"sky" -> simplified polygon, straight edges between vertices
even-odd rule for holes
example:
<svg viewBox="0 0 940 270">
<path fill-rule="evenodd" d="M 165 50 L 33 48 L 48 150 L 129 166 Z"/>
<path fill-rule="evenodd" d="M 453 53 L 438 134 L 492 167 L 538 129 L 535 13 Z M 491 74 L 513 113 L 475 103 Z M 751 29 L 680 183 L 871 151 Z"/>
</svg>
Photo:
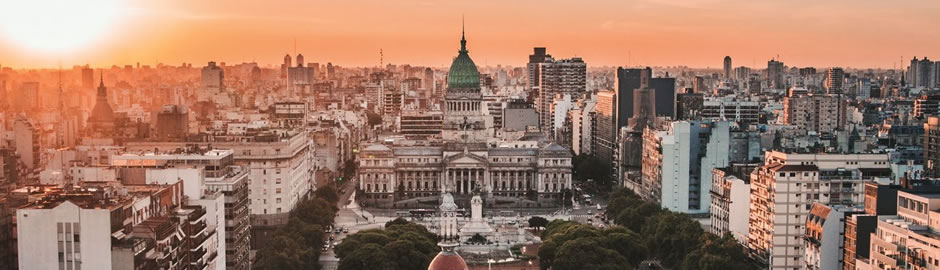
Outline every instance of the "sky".
<svg viewBox="0 0 940 270">
<path fill-rule="evenodd" d="M 422 65 L 441 67 L 448 66 L 459 48 L 461 18 L 465 19 L 468 47 L 477 66 L 524 65 L 533 47 L 545 47 L 556 58 L 582 57 L 590 66 L 684 66 L 721 68 L 723 56 L 732 56 L 734 66 L 766 67 L 766 61 L 777 56 L 789 66 L 896 68 L 916 57 L 940 58 L 940 18 L 940 0 L 877 1 L 873 0 L 779 1 L 727 0 L 476 0 L 472 1 L 392 0 L 304 0 L 176 0 L 154 1 L 128 0 L 0 0 L 0 25 L 0 66 L 27 68 L 88 64 L 98 67 L 139 63 L 143 65 L 192 63 L 199 67 L 210 61 L 231 63 L 254 62 L 264 65 L 280 64 L 285 54 L 302 53 L 308 62 L 331 63 L 346 66 L 378 66 L 382 50 L 384 63 Z M 46 36 L 32 36 L 41 30 Z"/>
</svg>

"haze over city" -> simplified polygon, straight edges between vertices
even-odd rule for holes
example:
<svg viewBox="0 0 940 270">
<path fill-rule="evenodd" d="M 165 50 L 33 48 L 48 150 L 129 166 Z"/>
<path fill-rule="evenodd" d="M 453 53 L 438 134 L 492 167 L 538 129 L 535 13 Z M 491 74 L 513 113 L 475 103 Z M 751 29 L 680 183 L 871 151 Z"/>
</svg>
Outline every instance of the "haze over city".
<svg viewBox="0 0 940 270">
<path fill-rule="evenodd" d="M 0 0 L 0 270 L 193 270 L 535 270 L 940 269 L 940 44 L 940 1 L 550 0 L 475 1 L 169 0 Z"/>
<path fill-rule="evenodd" d="M 434 1 L 420 0 L 386 1 L 365 0 L 349 1 L 133 1 L 101 0 L 79 1 L 40 0 L 34 1 L 9 1 L 0 13 L 0 65 L 27 68 L 82 64 L 101 66 L 132 64 L 227 62 L 255 61 L 263 65 L 278 64 L 279 55 L 296 52 L 304 52 L 310 60 L 350 66 L 374 66 L 379 64 L 379 49 L 383 50 L 386 63 L 405 63 L 440 67 L 450 63 L 449 48 L 459 33 L 461 16 L 465 16 L 479 66 L 523 65 L 524 55 L 532 46 L 551 46 L 556 53 L 591 58 L 593 66 L 663 66 L 720 67 L 715 60 L 729 54 L 743 66 L 760 67 L 765 60 L 776 57 L 799 66 L 877 68 L 900 68 L 902 59 L 925 56 L 940 40 L 940 35 L 928 29 L 939 29 L 940 2 L 923 0 L 897 2 L 879 1 L 762 1 L 716 0 L 670 1 L 655 0 L 621 1 L 515 1 Z M 56 22 L 55 26 L 34 30 L 37 20 Z M 71 46 L 76 39 L 90 39 Z"/>
</svg>

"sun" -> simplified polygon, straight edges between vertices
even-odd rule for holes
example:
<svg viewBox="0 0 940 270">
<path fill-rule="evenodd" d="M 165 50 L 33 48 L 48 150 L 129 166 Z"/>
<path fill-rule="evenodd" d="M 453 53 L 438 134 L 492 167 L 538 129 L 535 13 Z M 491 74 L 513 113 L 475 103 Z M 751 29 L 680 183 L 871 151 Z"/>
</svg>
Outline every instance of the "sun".
<svg viewBox="0 0 940 270">
<path fill-rule="evenodd" d="M 42 52 L 68 52 L 86 47 L 101 39 L 112 31 L 117 22 L 120 15 L 122 0 L 0 0 L 0 38 L 19 47 Z"/>
</svg>

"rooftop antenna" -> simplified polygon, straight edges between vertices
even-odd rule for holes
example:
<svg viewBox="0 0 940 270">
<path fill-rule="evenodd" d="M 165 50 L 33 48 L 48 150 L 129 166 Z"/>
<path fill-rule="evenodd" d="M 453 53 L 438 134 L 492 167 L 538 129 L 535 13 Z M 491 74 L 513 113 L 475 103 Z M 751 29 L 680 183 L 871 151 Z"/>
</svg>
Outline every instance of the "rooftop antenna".
<svg viewBox="0 0 940 270">
<path fill-rule="evenodd" d="M 379 67 L 380 69 L 384 67 L 384 56 L 383 51 L 380 47 L 380 65 Z"/>
</svg>

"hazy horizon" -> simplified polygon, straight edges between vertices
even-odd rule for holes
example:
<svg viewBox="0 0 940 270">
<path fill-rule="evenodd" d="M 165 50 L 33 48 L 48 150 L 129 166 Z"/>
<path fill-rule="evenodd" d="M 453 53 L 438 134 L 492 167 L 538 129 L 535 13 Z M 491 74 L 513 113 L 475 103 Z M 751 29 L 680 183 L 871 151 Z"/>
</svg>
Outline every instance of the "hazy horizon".
<svg viewBox="0 0 940 270">
<path fill-rule="evenodd" d="M 208 1 L 169 1 L 163 2 L 92 0 L 76 4 L 58 0 L 36 0 L 0 12 L 0 36 L 0 65 L 21 68 L 53 68 L 87 64 L 98 67 L 191 63 L 197 67 L 209 61 L 233 63 L 256 62 L 263 66 L 280 64 L 286 54 L 302 53 L 308 61 L 346 66 L 378 66 L 382 49 L 385 63 L 447 67 L 459 47 L 461 16 L 466 20 L 468 47 L 475 62 L 481 66 L 523 66 L 533 47 L 544 47 L 556 58 L 581 57 L 591 66 L 686 66 L 696 68 L 720 68 L 724 55 L 732 56 L 734 66 L 765 67 L 767 60 L 778 57 L 789 66 L 872 68 L 894 69 L 905 67 L 912 57 L 935 56 L 940 35 L 929 32 L 940 24 L 933 16 L 940 11 L 940 1 L 889 3 L 877 1 L 791 1 L 772 3 L 732 0 L 696 0 L 677 3 L 659 0 L 631 1 L 587 1 L 572 7 L 567 1 L 510 1 L 441 2 L 412 0 L 390 2 L 369 0 L 346 2 L 316 1 L 278 1 L 279 3 Z M 44 27 L 36 27 L 31 20 L 41 20 Z"/>
</svg>

